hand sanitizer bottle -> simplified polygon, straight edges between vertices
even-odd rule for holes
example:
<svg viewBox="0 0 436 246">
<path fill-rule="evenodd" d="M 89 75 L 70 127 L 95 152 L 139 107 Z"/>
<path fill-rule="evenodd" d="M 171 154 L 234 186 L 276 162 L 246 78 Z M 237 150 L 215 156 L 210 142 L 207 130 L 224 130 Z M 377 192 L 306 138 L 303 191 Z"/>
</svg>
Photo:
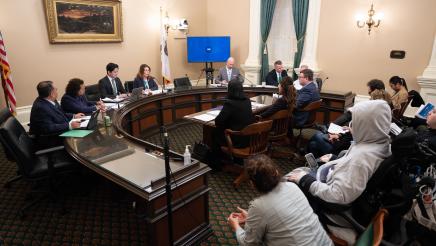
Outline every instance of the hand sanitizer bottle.
<svg viewBox="0 0 436 246">
<path fill-rule="evenodd" d="M 186 145 L 184 155 L 183 154 L 184 158 L 184 163 L 185 167 L 186 165 L 190 165 L 191 163 L 191 152 L 190 154 L 189 149 L 190 145 Z"/>
</svg>

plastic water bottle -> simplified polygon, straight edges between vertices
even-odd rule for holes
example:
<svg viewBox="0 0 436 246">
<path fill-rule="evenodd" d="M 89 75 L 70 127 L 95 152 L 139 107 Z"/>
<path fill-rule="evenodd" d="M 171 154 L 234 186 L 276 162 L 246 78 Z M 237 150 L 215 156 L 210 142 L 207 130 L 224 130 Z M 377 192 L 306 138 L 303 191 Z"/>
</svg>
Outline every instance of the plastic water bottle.
<svg viewBox="0 0 436 246">
<path fill-rule="evenodd" d="M 184 158 L 184 163 L 185 167 L 186 165 L 190 165 L 191 163 L 191 152 L 190 154 L 189 149 L 190 145 L 186 145 L 184 155 L 183 154 Z"/>
</svg>

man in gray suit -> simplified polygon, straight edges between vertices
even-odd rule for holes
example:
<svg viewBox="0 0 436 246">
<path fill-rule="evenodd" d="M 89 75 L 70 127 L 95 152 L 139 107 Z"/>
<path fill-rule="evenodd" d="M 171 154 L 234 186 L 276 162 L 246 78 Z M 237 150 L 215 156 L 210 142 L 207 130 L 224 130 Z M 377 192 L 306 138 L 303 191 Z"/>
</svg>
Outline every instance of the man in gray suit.
<svg viewBox="0 0 436 246">
<path fill-rule="evenodd" d="M 218 84 L 227 85 L 230 80 L 236 79 L 242 83 L 243 82 L 243 78 L 241 74 L 240 73 L 239 69 L 233 67 L 234 63 L 234 59 L 233 57 L 229 57 L 226 62 L 226 66 L 219 69 L 219 73 L 217 77 L 215 79 L 215 84 Z"/>
</svg>

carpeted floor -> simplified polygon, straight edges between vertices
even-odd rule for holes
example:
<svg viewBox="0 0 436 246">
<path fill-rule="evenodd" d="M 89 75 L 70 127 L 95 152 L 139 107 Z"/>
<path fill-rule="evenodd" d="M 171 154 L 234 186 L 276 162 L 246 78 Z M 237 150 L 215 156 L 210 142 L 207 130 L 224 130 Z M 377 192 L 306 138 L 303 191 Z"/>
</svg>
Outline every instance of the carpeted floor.
<svg viewBox="0 0 436 246">
<path fill-rule="evenodd" d="M 0 245 L 145 245 L 146 239 L 146 230 L 145 223 L 137 216 L 132 208 L 132 195 L 88 170 L 83 170 L 81 177 L 64 178 L 61 188 L 67 192 L 66 205 L 68 213 L 61 215 L 58 204 L 48 199 L 44 200 L 31 210 L 23 220 L 18 215 L 18 210 L 26 201 L 26 194 L 30 187 L 28 183 L 20 180 L 12 184 L 11 188 L 4 188 L 3 185 L 8 179 L 16 174 L 16 164 L 7 160 L 2 150 L 0 150 Z M 211 190 L 209 196 L 210 214 L 210 221 L 214 235 L 201 244 L 208 245 L 237 245 L 233 234 L 227 225 L 226 218 L 238 206 L 246 208 L 249 202 L 256 196 L 256 192 L 247 184 L 243 184 L 237 191 L 231 186 L 234 176 L 220 171 L 209 176 L 209 183 Z M 189 124 L 169 131 L 171 149 L 182 153 L 186 144 L 191 144 L 202 139 L 201 125 Z M 274 159 L 284 173 L 303 163 L 292 163 L 287 159 Z M 149 141 L 159 143 L 159 135 L 148 139 Z"/>
</svg>

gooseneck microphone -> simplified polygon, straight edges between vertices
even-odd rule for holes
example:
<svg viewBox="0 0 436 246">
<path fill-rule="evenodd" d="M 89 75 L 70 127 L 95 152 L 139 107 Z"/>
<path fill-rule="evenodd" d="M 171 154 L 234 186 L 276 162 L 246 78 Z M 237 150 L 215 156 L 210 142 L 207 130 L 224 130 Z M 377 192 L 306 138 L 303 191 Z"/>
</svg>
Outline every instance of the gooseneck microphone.
<svg viewBox="0 0 436 246">
<path fill-rule="evenodd" d="M 166 191 L 167 208 L 168 228 L 168 235 L 169 245 L 173 245 L 174 242 L 173 237 L 173 227 L 172 208 L 172 204 L 171 183 L 171 173 L 169 161 L 169 140 L 168 133 L 165 127 L 166 126 L 161 126 L 161 134 L 163 134 L 164 156 L 165 161 L 166 187 L 165 185 Z"/>
<path fill-rule="evenodd" d="M 241 74 L 238 75 L 241 76 L 244 80 L 245 82 L 245 80 L 249 82 L 251 86 L 251 87 L 255 87 L 257 85 L 250 80 Z"/>
</svg>

